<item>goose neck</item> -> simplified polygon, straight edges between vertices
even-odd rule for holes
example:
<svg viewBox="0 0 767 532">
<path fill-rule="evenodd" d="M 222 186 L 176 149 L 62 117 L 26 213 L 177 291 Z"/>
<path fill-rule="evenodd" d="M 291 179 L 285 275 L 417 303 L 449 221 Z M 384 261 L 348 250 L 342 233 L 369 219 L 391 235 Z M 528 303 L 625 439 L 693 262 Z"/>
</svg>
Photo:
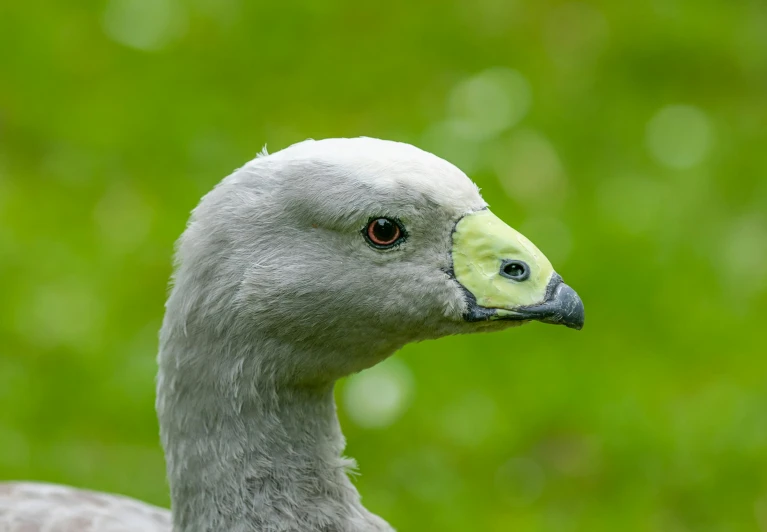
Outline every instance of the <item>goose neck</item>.
<svg viewBox="0 0 767 532">
<path fill-rule="evenodd" d="M 389 531 L 391 527 L 362 507 L 359 495 L 346 474 L 355 462 L 341 457 L 345 442 L 336 415 L 332 383 L 304 386 L 277 385 L 267 376 L 275 374 L 263 366 L 264 357 L 255 350 L 225 370 L 222 363 L 232 353 L 231 348 L 215 355 L 196 353 L 204 344 L 187 345 L 182 351 L 174 342 L 165 342 L 161 348 L 157 407 L 169 478 L 175 532 L 248 531 L 264 530 L 279 532 L 312 530 L 325 531 Z M 211 361 L 213 368 L 200 365 L 201 360 Z"/>
</svg>

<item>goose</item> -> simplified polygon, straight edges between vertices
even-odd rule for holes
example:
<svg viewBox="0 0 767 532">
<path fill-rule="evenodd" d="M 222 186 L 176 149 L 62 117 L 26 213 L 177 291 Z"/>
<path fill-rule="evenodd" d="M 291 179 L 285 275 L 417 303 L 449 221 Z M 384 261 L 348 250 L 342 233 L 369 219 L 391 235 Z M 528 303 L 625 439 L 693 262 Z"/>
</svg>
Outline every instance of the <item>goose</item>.
<svg viewBox="0 0 767 532">
<path fill-rule="evenodd" d="M 580 329 L 584 322 L 583 304 L 535 245 L 491 212 L 473 182 L 459 169 L 441 158 L 405 143 L 367 138 L 307 140 L 272 154 L 262 153 L 219 183 L 195 208 L 177 246 L 175 267 L 160 336 L 156 405 L 171 497 L 170 512 L 126 497 L 39 483 L 0 483 L 0 528 L 3 532 L 66 531 L 88 532 L 366 532 L 394 530 L 381 518 L 366 510 L 346 473 L 355 463 L 341 456 L 345 443 L 337 417 L 332 388 L 337 380 L 377 364 L 408 343 L 462 333 L 497 331 L 535 320 Z"/>
</svg>

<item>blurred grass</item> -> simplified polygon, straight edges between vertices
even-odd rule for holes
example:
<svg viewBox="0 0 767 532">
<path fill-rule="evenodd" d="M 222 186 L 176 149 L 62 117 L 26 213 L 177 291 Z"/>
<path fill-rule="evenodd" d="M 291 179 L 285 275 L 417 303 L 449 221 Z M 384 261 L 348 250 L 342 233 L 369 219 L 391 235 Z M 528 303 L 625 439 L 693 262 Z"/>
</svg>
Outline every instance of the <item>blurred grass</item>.
<svg viewBox="0 0 767 532">
<path fill-rule="evenodd" d="M 366 504 L 402 530 L 737 532 L 767 530 L 767 360 L 762 327 L 767 319 L 767 44 L 767 7 L 762 1 L 656 0 L 639 5 L 601 1 L 575 3 L 489 0 L 363 3 L 340 0 L 271 3 L 236 0 L 32 1 L 0 3 L 0 363 L 0 478 L 40 479 L 126 493 L 158 504 L 168 503 L 153 407 L 154 358 L 174 240 L 200 195 L 267 144 L 272 151 L 309 137 L 366 135 L 412 142 L 461 165 L 478 182 L 494 210 L 540 245 L 587 304 L 587 326 L 581 333 L 534 325 L 500 334 L 453 338 L 411 346 L 361 381 L 389 399 L 355 409 L 355 385 L 338 390 L 349 454 L 358 459 L 362 473 L 357 481 Z"/>
</svg>

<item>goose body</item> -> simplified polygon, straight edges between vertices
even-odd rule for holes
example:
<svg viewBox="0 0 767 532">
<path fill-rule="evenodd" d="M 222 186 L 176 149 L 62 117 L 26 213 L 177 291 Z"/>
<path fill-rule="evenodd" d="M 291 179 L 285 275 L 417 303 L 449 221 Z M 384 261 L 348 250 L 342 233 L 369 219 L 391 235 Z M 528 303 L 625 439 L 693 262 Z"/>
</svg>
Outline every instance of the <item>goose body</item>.
<svg viewBox="0 0 767 532">
<path fill-rule="evenodd" d="M 0 484 L 0 532 L 171 532 L 171 512 L 124 496 L 96 492 L 51 484 L 18 482 Z"/>
<path fill-rule="evenodd" d="M 178 245 L 173 283 L 161 332 L 156 404 L 172 500 L 172 526 L 170 512 L 122 497 L 41 484 L 0 484 L 0 531 L 187 532 L 368 532 L 393 530 L 384 520 L 366 511 L 346 473 L 355 464 L 342 456 L 344 444 L 333 401 L 333 384 L 340 378 L 376 364 L 407 343 L 454 334 L 502 329 L 535 320 L 581 328 L 584 309 L 576 294 L 559 277 L 543 254 L 531 242 L 491 214 L 473 182 L 452 164 L 407 144 L 366 138 L 305 141 L 271 155 L 261 155 L 229 176 L 199 202 Z"/>
</svg>

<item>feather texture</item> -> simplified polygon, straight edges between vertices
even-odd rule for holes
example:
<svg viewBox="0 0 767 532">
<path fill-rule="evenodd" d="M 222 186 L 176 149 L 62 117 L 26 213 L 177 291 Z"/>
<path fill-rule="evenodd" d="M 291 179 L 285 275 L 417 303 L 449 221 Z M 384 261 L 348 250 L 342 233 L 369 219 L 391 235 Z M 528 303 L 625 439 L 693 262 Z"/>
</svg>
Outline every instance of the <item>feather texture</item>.
<svg viewBox="0 0 767 532">
<path fill-rule="evenodd" d="M 161 333 L 156 404 L 167 465 L 173 511 L 173 527 L 170 512 L 124 497 L 44 484 L 22 483 L 0 484 L 0 532 L 170 532 L 392 532 L 388 523 L 366 510 L 347 474 L 354 462 L 343 457 L 344 440 L 335 411 L 333 387 L 336 380 L 376 364 L 407 343 L 459 333 L 506 328 L 509 322 L 468 323 L 463 317 L 467 306 L 465 291 L 450 274 L 452 233 L 460 217 L 487 207 L 474 183 L 460 170 L 444 160 L 406 144 L 363 138 L 306 141 L 270 155 L 266 151 L 232 174 L 201 200 L 177 246 L 174 280 Z M 363 237 L 363 228 L 375 217 L 394 217 L 406 226 L 407 239 L 387 252 L 371 248 Z"/>
<path fill-rule="evenodd" d="M 0 532 L 171 532 L 171 518 L 168 510 L 154 506 L 123 496 L 96 492 L 51 484 L 19 482 L 0 483 Z"/>
</svg>

